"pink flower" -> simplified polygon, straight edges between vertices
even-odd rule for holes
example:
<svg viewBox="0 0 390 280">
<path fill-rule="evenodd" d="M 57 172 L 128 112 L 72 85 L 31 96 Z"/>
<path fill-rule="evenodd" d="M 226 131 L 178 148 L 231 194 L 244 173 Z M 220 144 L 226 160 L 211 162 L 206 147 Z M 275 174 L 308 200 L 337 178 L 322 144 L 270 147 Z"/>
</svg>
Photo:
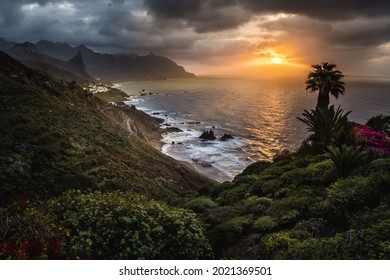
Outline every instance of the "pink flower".
<svg viewBox="0 0 390 280">
<path fill-rule="evenodd" d="M 368 149 L 372 152 L 376 154 L 383 155 L 390 155 L 390 141 L 388 135 L 383 131 L 373 131 L 369 126 L 365 125 L 357 124 L 354 128 L 355 135 L 355 139 L 357 143 L 362 145 Z"/>
</svg>

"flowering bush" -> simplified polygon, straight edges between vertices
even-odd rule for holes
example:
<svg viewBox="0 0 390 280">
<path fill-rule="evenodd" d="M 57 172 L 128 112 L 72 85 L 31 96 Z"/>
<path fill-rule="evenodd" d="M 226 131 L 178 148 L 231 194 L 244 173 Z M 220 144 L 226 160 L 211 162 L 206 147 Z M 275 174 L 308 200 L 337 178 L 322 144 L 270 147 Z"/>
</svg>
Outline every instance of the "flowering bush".
<svg viewBox="0 0 390 280">
<path fill-rule="evenodd" d="M 356 141 L 360 144 L 367 148 L 373 153 L 375 154 L 389 156 L 390 154 L 390 141 L 388 136 L 383 130 L 379 131 L 374 131 L 367 125 L 361 125 L 359 124 L 354 127 L 354 131 L 356 136 Z"/>
</svg>

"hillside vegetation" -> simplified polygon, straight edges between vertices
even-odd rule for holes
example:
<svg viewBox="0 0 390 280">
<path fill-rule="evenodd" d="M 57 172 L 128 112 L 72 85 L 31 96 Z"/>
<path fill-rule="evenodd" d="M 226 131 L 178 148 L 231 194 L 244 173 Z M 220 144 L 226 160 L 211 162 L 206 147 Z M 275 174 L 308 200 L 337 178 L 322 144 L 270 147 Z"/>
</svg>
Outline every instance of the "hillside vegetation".
<svg viewBox="0 0 390 280">
<path fill-rule="evenodd" d="M 0 152 L 0 259 L 209 259 L 213 258 L 250 259 L 390 259 L 390 168 L 389 117 L 375 116 L 365 125 L 348 122 L 348 112 L 332 107 L 305 111 L 300 119 L 312 133 L 297 151 L 280 151 L 271 162 L 259 161 L 249 166 L 231 182 L 216 184 L 161 153 L 149 145 L 154 143 L 159 123 L 135 109 L 109 105 L 81 88 L 75 83 L 62 82 L 28 68 L 0 52 Z"/>
<path fill-rule="evenodd" d="M 108 119 L 101 111 L 108 106 L 74 83 L 58 81 L 42 73 L 33 71 L 0 52 L 0 110 L 1 114 L 0 161 L 0 200 L 2 206 L 0 220 L 0 256 L 7 258 L 43 258 L 47 257 L 82 258 L 123 258 L 119 251 L 111 255 L 98 246 L 94 237 L 101 238 L 96 232 L 105 229 L 100 218 L 106 217 L 106 228 L 118 222 L 118 229 L 112 239 L 106 238 L 106 249 L 110 251 L 118 236 L 125 240 L 123 245 L 124 251 L 138 237 L 137 246 L 148 238 L 159 237 L 169 245 L 149 244 L 148 253 L 127 253 L 127 257 L 146 258 L 168 257 L 167 249 L 161 249 L 167 245 L 176 247 L 187 238 L 205 240 L 196 218 L 191 212 L 168 207 L 164 204 L 175 196 L 193 192 L 214 183 L 163 154 L 139 139 L 142 134 L 130 133 L 114 122 L 115 118 Z M 73 246 L 85 246 L 78 243 L 86 241 L 95 249 L 88 254 L 79 255 Z M 207 240 L 197 255 L 188 254 L 187 258 L 211 256 Z M 84 214 L 95 218 L 88 227 L 81 220 Z M 118 230 L 137 223 L 141 223 L 129 232 Z M 126 110 L 126 116 L 138 115 L 138 111 Z M 184 256 L 184 251 L 179 250 L 169 257 Z M 113 107 L 109 111 L 120 113 L 121 108 Z M 92 230 L 96 234 L 85 241 L 83 237 L 90 236 Z M 139 217 L 130 215 L 131 211 L 139 212 Z M 70 210 L 69 202 L 76 203 Z M 182 247 L 186 252 L 194 250 Z M 149 199 L 164 201 L 160 203 Z M 140 130 L 146 127 L 140 124 Z M 68 215 L 75 215 L 72 219 Z"/>
</svg>

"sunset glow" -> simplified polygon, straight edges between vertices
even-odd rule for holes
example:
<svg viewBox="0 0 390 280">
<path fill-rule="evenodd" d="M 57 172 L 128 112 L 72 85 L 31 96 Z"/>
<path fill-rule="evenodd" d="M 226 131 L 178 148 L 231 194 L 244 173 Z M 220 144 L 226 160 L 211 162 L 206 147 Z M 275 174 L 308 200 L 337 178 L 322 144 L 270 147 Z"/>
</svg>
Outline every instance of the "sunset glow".
<svg viewBox="0 0 390 280">
<path fill-rule="evenodd" d="M 390 23 L 387 6 L 380 1 L 372 5 L 358 4 L 352 6 L 346 1 L 340 3 L 336 10 L 325 2 L 315 1 L 309 5 L 297 6 L 293 4 L 271 4 L 266 1 L 190 1 L 174 0 L 166 2 L 154 0 L 124 0 L 102 1 L 80 1 L 69 0 L 60 4 L 26 1 L 22 4 L 17 1 L 1 2 L 0 22 L 2 27 L 0 36 L 9 41 L 23 42 L 27 39 L 34 42 L 44 39 L 61 42 L 67 42 L 75 46 L 82 44 L 100 53 L 145 54 L 151 52 L 171 58 L 191 72 L 200 75 L 234 75 L 251 74 L 256 75 L 260 72 L 277 75 L 292 66 L 306 67 L 307 72 L 311 64 L 323 61 L 332 61 L 342 68 L 350 75 L 371 75 L 390 76 L 390 51 L 388 33 L 383 31 Z M 6 11 L 19 11 L 20 15 L 16 16 L 10 22 Z M 267 71 L 274 66 L 278 66 L 277 70 Z"/>
<path fill-rule="evenodd" d="M 281 59 L 278 57 L 274 57 L 272 60 L 273 63 L 276 64 L 280 64 L 281 63 Z"/>
</svg>

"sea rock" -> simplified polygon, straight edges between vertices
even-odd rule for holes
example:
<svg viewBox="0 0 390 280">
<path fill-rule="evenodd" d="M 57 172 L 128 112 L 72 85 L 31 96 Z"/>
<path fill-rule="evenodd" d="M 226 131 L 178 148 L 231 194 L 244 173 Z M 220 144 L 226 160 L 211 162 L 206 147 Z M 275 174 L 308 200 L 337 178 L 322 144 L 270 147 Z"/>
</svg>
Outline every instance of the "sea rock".
<svg viewBox="0 0 390 280">
<path fill-rule="evenodd" d="M 175 127 L 166 127 L 164 130 L 164 132 L 169 132 L 167 133 L 176 132 L 182 132 L 184 131 L 179 128 Z"/>
<path fill-rule="evenodd" d="M 212 164 L 209 162 L 194 158 L 193 157 L 192 161 L 197 164 L 203 167 L 207 168 L 212 167 Z"/>
<path fill-rule="evenodd" d="M 216 138 L 214 134 L 213 130 L 209 130 L 211 131 L 204 131 L 199 138 L 205 140 L 215 140 Z"/>
<path fill-rule="evenodd" d="M 234 137 L 232 135 L 228 134 L 225 133 L 222 137 L 221 136 L 219 140 L 222 141 L 228 141 L 230 139 L 234 139 Z"/>
</svg>

